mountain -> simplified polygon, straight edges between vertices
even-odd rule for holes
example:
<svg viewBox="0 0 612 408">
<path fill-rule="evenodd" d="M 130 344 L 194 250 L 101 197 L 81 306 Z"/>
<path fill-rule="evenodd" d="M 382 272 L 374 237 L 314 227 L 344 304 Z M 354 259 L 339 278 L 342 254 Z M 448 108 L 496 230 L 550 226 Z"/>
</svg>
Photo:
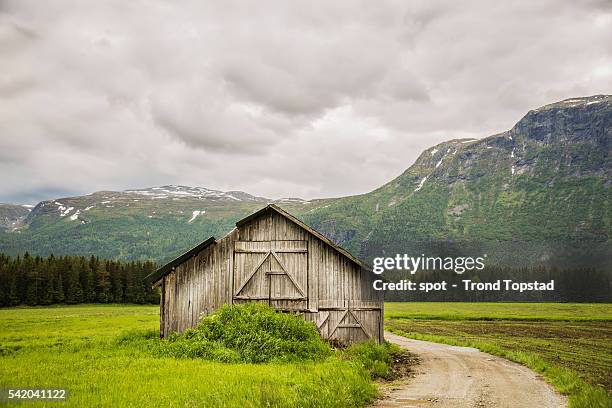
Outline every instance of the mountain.
<svg viewBox="0 0 612 408">
<path fill-rule="evenodd" d="M 427 149 L 403 174 L 372 192 L 356 196 L 317 200 L 286 199 L 274 201 L 354 253 L 364 258 L 397 253 L 487 256 L 496 263 L 513 266 L 540 263 L 561 266 L 583 262 L 606 266 L 612 255 L 610 240 L 612 219 L 610 206 L 612 118 L 612 95 L 567 99 L 531 111 L 510 130 L 482 139 L 454 139 Z M 235 191 L 225 192 L 198 187 L 164 186 L 121 192 L 103 191 L 80 197 L 63 198 L 42 202 L 30 211 L 18 206 L 0 206 L 0 216 L 5 226 L 0 233 L 0 252 L 15 253 L 96 254 L 107 258 L 167 260 L 211 235 L 219 237 L 231 229 L 235 221 L 273 200 Z"/>
<path fill-rule="evenodd" d="M 20 227 L 28 215 L 31 210 L 32 206 L 24 205 L 0 204 L 0 231 L 5 230 L 14 230 Z"/>
<path fill-rule="evenodd" d="M 159 261 L 167 260 L 212 235 L 221 236 L 231 229 L 236 221 L 270 202 L 282 205 L 296 206 L 307 205 L 308 201 L 292 198 L 273 200 L 238 191 L 226 192 L 199 187 L 168 185 L 157 187 L 120 191 L 102 191 L 79 197 L 65 197 L 41 202 L 31 209 L 13 205 L 0 205 L 0 215 L 7 226 L 0 233 L 0 252 L 17 255 L 26 251 L 38 254 L 65 254 L 88 255 L 93 254 L 112 259 L 153 259 Z"/>
<path fill-rule="evenodd" d="M 436 252 L 454 255 L 487 255 L 499 263 L 516 266 L 541 262 L 565 267 L 570 262 L 592 262 L 607 266 L 612 254 L 610 243 L 612 216 L 610 205 L 612 177 L 610 154 L 612 137 L 612 96 L 595 96 L 566 100 L 531 111 L 508 131 L 481 139 L 450 140 L 428 149 L 400 176 L 376 190 L 367 194 L 339 199 L 327 206 L 305 214 L 303 219 L 316 228 L 365 258 L 396 253 L 429 254 Z"/>
</svg>

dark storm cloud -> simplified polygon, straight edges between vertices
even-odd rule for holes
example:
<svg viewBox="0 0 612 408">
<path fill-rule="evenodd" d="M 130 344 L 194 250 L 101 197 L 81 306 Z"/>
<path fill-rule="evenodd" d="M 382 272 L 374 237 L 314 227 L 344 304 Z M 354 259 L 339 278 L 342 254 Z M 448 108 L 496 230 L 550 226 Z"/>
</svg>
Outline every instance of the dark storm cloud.
<svg viewBox="0 0 612 408">
<path fill-rule="evenodd" d="M 121 189 L 171 183 L 190 184 L 222 189 L 241 189 L 257 195 L 319 197 L 366 192 L 404 171 L 425 147 L 455 137 L 482 137 L 511 127 L 528 109 L 569 97 L 611 92 L 612 85 L 612 10 L 608 2 L 557 1 L 492 3 L 487 1 L 450 2 L 427 1 L 239 2 L 98 1 L 0 1 L 0 171 L 0 201 L 37 201 L 54 192 L 87 193 L 97 189 Z"/>
</svg>

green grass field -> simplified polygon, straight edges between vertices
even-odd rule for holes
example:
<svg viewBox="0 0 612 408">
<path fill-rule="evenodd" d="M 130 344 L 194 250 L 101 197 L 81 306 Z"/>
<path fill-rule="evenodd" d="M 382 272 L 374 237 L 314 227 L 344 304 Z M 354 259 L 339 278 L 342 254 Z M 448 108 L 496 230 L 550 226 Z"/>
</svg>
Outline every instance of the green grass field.
<svg viewBox="0 0 612 408">
<path fill-rule="evenodd" d="M 60 406 L 205 406 L 254 407 L 258 406 L 345 407 L 366 405 L 375 395 L 376 390 L 366 370 L 352 361 L 333 356 L 320 362 L 249 364 L 228 364 L 197 359 L 161 357 L 151 352 L 149 339 L 157 334 L 159 317 L 157 306 L 83 305 L 71 306 L 0 309 L 0 388 L 69 388 L 69 402 Z M 612 407 L 609 393 L 612 388 L 612 306 L 605 304 L 451 303 L 386 303 L 386 323 L 388 328 L 413 338 L 475 347 L 522 363 L 541 373 L 560 390 L 569 395 L 572 407 Z M 46 404 L 27 402 L 37 407 Z"/>
<path fill-rule="evenodd" d="M 520 362 L 539 372 L 561 391 L 570 396 L 570 407 L 612 407 L 612 304 L 510 303 L 385 303 L 386 325 L 388 329 L 411 338 L 473 347 Z"/>
<path fill-rule="evenodd" d="M 507 320 L 530 321 L 593 321 L 612 322 L 612 305 L 599 303 L 523 303 L 515 302 L 509 303 L 491 302 L 466 303 L 462 302 L 386 302 L 385 307 L 385 319 L 402 318 L 436 320 Z"/>
<path fill-rule="evenodd" d="M 375 396 L 376 390 L 366 371 L 351 361 L 343 360 L 335 356 L 318 363 L 310 362 L 275 364 L 229 364 L 192 359 L 181 359 L 155 356 L 147 350 L 147 342 L 125 341 L 126 338 L 150 335 L 158 330 L 159 315 L 157 306 L 94 306 L 0 309 L 0 387 L 45 388 L 69 388 L 68 402 L 60 406 L 82 407 L 161 406 L 247 407 L 264 406 L 340 407 L 362 406 Z M 45 403 L 29 403 L 40 406 Z M 58 403 L 46 403 L 54 406 Z"/>
</svg>

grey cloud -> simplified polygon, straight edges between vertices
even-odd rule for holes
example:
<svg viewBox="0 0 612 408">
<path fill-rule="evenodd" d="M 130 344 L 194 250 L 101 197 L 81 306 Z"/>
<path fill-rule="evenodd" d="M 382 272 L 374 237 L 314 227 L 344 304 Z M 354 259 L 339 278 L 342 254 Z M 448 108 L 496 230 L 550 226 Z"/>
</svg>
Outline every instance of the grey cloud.
<svg viewBox="0 0 612 408">
<path fill-rule="evenodd" d="M 209 86 L 180 86 L 156 92 L 150 98 L 152 117 L 155 123 L 188 146 L 213 151 L 232 151 L 238 153 L 256 153 L 275 144 L 283 135 L 282 131 L 289 132 L 292 126 L 286 119 L 249 102 L 231 99 L 220 84 L 209 84 Z"/>
<path fill-rule="evenodd" d="M 5 0 L 0 2 L 0 170 L 11 177 L 0 177 L 0 202 L 48 198 L 55 192 L 87 193 L 101 189 L 121 189 L 171 183 L 189 184 L 224 189 L 241 189 L 260 196 L 332 196 L 367 192 L 401 173 L 424 149 L 443 140 L 459 137 L 481 137 L 509 128 L 529 109 L 572 96 L 607 93 L 612 89 L 612 10 L 608 2 L 524 1 L 492 4 L 486 1 L 370 1 L 272 2 L 152 1 L 145 3 L 108 0 L 98 2 Z"/>
</svg>

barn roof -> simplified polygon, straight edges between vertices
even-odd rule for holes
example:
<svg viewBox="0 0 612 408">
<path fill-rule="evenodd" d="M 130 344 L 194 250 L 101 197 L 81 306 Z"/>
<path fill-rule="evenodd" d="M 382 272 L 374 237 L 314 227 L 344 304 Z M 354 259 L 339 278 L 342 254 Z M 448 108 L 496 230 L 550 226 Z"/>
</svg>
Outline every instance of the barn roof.
<svg viewBox="0 0 612 408">
<path fill-rule="evenodd" d="M 205 241 L 183 254 L 166 264 L 152 273 L 146 276 L 144 279 L 147 282 L 154 284 L 175 268 L 186 261 L 192 257 L 197 256 L 198 254 L 209 246 L 215 243 L 216 241 L 214 237 L 210 237 Z"/>
<path fill-rule="evenodd" d="M 370 270 L 371 268 L 342 247 L 334 243 L 329 239 L 286 211 L 274 204 L 268 204 L 267 206 L 236 222 L 236 227 L 239 227 L 271 211 L 275 212 L 288 219 L 319 239 L 362 268 Z M 154 284 L 177 267 L 192 257 L 196 256 L 205 249 L 216 242 L 215 237 L 210 237 L 205 241 L 160 268 L 146 277 L 145 281 Z"/>
</svg>

